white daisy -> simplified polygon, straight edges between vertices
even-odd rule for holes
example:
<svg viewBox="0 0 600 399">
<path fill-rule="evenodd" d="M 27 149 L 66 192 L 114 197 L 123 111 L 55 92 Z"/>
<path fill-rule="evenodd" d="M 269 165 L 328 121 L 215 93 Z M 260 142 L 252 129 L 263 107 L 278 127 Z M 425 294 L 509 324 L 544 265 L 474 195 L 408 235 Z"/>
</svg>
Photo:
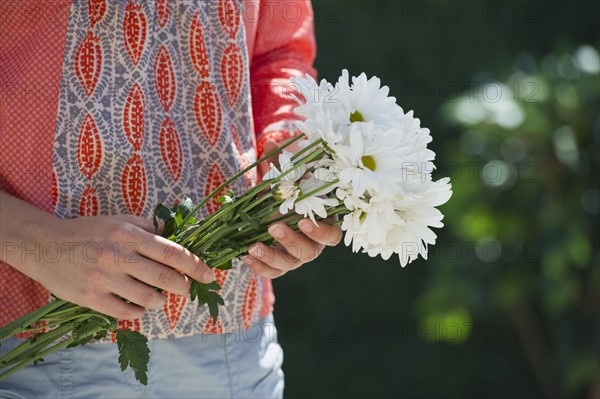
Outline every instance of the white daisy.
<svg viewBox="0 0 600 399">
<path fill-rule="evenodd" d="M 307 140 L 306 144 L 322 139 L 324 141 L 326 148 L 331 149 L 331 145 L 341 142 L 344 138 L 342 134 L 337 132 L 334 128 L 332 118 L 329 111 L 322 109 L 315 109 L 312 114 L 312 118 L 305 119 L 304 121 L 299 121 L 295 122 L 296 127 L 303 133 L 305 134 L 308 140 Z"/>
<path fill-rule="evenodd" d="M 394 194 L 399 188 L 400 178 L 399 173 L 407 160 L 403 155 L 406 151 L 407 144 L 401 141 L 402 137 L 401 132 L 392 129 L 385 131 L 378 130 L 373 123 L 352 124 L 348 145 L 335 147 L 340 170 L 339 178 L 342 185 L 351 185 L 355 195 L 360 196 L 367 192 L 371 195 L 387 193 Z"/>
<path fill-rule="evenodd" d="M 363 73 L 357 77 L 352 77 L 352 85 L 350 85 L 348 71 L 344 69 L 335 87 L 336 93 L 336 98 L 339 99 L 340 107 L 334 116 L 337 123 L 342 124 L 347 124 L 355 122 L 375 122 L 378 126 L 387 127 L 397 126 L 399 120 L 404 114 L 402 108 L 396 104 L 396 98 L 388 96 L 390 89 L 386 86 L 381 87 L 380 78 L 374 77 L 367 79 L 367 75 Z"/>
<path fill-rule="evenodd" d="M 400 261 L 403 266 L 415 259 L 419 254 L 427 260 L 427 246 L 435 244 L 437 236 L 429 227 L 442 228 L 443 214 L 435 207 L 446 203 L 452 194 L 448 178 L 430 182 L 421 185 L 418 195 L 411 197 L 398 198 L 394 204 L 396 214 L 405 221 L 405 225 L 396 225 L 389 233 L 391 241 L 396 241 L 394 251 L 399 254 Z"/>
<path fill-rule="evenodd" d="M 301 193 L 301 190 L 297 182 L 300 179 L 304 176 L 307 170 L 306 164 L 297 166 L 293 163 L 291 153 L 284 150 L 279 156 L 279 164 L 281 169 L 277 168 L 272 162 L 270 168 L 263 178 L 263 180 L 276 180 L 270 187 L 276 199 L 283 201 L 279 208 L 280 213 L 285 214 L 294 207 L 294 203 Z"/>
<path fill-rule="evenodd" d="M 293 153 L 283 150 L 279 156 L 279 165 L 280 169 L 276 167 L 273 163 L 270 163 L 270 168 L 263 178 L 263 180 L 276 180 L 280 181 L 282 180 L 290 182 L 294 182 L 303 177 L 307 170 L 306 165 L 300 165 L 296 166 L 292 160 Z"/>
<path fill-rule="evenodd" d="M 314 221 L 316 216 L 326 218 L 329 207 L 336 207 L 341 200 L 347 210 L 342 216 L 342 229 L 345 233 L 344 242 L 356 252 L 360 251 L 387 259 L 397 253 L 402 267 L 420 256 L 427 259 L 427 246 L 435 243 L 437 236 L 431 229 L 442 227 L 442 214 L 436 207 L 448 201 L 452 193 L 449 181 L 445 179 L 436 182 L 432 181 L 435 153 L 427 148 L 432 139 L 429 130 L 421 127 L 420 119 L 414 117 L 412 111 L 405 113 L 378 78 L 369 78 L 364 74 L 351 78 L 345 69 L 334 86 L 323 80 L 318 83 L 310 76 L 300 79 L 293 79 L 303 100 L 294 97 L 299 104 L 295 111 L 305 119 L 295 124 L 311 142 L 323 140 L 327 156 L 290 176 L 281 176 L 287 169 L 283 165 L 291 160 L 289 154 L 280 159 L 281 171 L 273 166 L 267 177 L 280 180 L 273 185 L 276 198 L 283 200 L 280 209 L 283 213 L 292 209 Z"/>
<path fill-rule="evenodd" d="M 308 74 L 303 78 L 292 78 L 291 82 L 296 86 L 297 92 L 303 97 L 303 101 L 293 94 L 291 96 L 300 104 L 295 108 L 294 112 L 307 119 L 314 118 L 317 110 L 327 110 L 333 112 L 341 105 L 336 95 L 336 90 L 335 86 L 323 79 L 318 83 Z"/>
<path fill-rule="evenodd" d="M 315 178 L 309 178 L 304 180 L 300 181 L 299 185 L 301 196 L 306 194 L 313 193 L 305 198 L 298 201 L 294 204 L 294 209 L 297 213 L 310 218 L 315 223 L 316 223 L 314 214 L 322 218 L 326 218 L 328 216 L 326 207 L 333 207 L 339 204 L 335 198 L 328 198 L 326 195 L 336 188 L 332 185 L 328 187 L 326 183 Z"/>
</svg>

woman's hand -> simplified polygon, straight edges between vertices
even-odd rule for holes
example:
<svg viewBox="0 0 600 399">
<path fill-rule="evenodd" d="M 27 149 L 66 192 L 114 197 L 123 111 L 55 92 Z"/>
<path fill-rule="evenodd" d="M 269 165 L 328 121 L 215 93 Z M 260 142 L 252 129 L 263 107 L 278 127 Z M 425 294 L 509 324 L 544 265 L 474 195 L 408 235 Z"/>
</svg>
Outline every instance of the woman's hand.
<svg viewBox="0 0 600 399">
<path fill-rule="evenodd" d="M 283 223 L 275 223 L 269 227 L 269 233 L 280 245 L 276 247 L 271 247 L 261 243 L 254 243 L 249 250 L 250 254 L 243 259 L 250 269 L 260 275 L 270 278 L 280 277 L 287 272 L 295 269 L 306 263 L 311 261 L 318 257 L 326 246 L 334 246 L 340 242 L 342 234 L 340 226 L 333 226 L 323 222 L 317 222 L 317 226 L 309 219 L 303 219 L 298 224 L 302 233 L 295 231 Z"/>
<path fill-rule="evenodd" d="M 146 308 L 154 309 L 161 308 L 165 301 L 164 295 L 151 287 L 157 287 L 179 295 L 188 296 L 191 282 L 182 273 L 202 282 L 214 281 L 213 271 L 197 257 L 179 245 L 155 234 L 153 223 L 149 220 L 128 215 L 87 217 L 63 220 L 55 217 L 0 191 L 0 202 L 2 213 L 2 260 L 40 283 L 59 298 L 81 305 L 120 319 L 134 319 L 142 316 Z"/>
<path fill-rule="evenodd" d="M 335 246 L 341 241 L 342 232 L 340 227 L 328 224 L 323 221 L 319 221 L 316 226 L 310 219 L 303 219 L 297 224 L 302 232 L 297 232 L 280 221 L 275 223 L 268 228 L 270 235 L 280 244 L 274 248 L 261 243 L 254 243 L 249 250 L 250 254 L 243 259 L 250 269 L 260 275 L 270 278 L 276 278 L 318 257 L 326 246 Z M 264 147 L 264 152 L 269 153 L 277 148 L 277 142 L 267 141 Z M 265 162 L 259 166 L 259 173 L 264 176 L 269 169 L 269 164 Z M 301 148 L 295 143 L 284 150 L 295 153 Z M 271 162 L 277 163 L 277 157 L 273 157 Z"/>
</svg>

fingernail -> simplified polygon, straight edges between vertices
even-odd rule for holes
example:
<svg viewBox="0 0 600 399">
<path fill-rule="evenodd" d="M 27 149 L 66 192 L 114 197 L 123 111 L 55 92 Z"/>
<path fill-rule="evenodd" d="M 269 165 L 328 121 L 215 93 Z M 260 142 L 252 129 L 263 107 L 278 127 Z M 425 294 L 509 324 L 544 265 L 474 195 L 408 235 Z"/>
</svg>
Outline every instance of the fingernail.
<svg viewBox="0 0 600 399">
<path fill-rule="evenodd" d="M 244 258 L 243 256 L 243 261 L 247 264 L 253 264 L 255 262 L 254 258 L 253 258 L 249 256 L 245 256 Z"/>
<path fill-rule="evenodd" d="M 252 256 L 256 257 L 260 257 L 261 256 L 261 252 L 259 247 L 256 245 L 254 245 L 249 248 L 249 252 Z"/>
<path fill-rule="evenodd" d="M 307 220 L 302 220 L 300 223 L 300 228 L 305 232 L 309 233 L 313 231 L 314 227 L 313 223 L 311 221 Z"/>
<path fill-rule="evenodd" d="M 213 269 L 208 269 L 203 275 L 203 281 L 207 282 L 211 282 L 215 280 L 215 276 L 213 271 L 211 270 Z"/>
<path fill-rule="evenodd" d="M 278 225 L 274 225 L 269 228 L 269 233 L 275 238 L 283 238 L 284 236 L 284 230 Z"/>
</svg>

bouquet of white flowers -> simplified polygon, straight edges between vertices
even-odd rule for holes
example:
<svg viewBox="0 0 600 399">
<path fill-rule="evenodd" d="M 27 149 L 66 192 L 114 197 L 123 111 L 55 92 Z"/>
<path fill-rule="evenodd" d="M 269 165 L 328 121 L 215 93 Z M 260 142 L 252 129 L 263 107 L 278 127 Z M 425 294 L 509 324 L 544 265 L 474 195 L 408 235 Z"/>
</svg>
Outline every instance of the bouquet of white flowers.
<svg viewBox="0 0 600 399">
<path fill-rule="evenodd" d="M 295 230 L 300 219 L 307 217 L 313 220 L 336 216 L 345 234 L 345 244 L 372 257 L 379 255 L 386 259 L 397 253 L 402 267 L 420 256 L 427 259 L 427 245 L 435 243 L 436 235 L 429 227 L 442 227 L 442 214 L 436 207 L 447 202 L 452 193 L 448 178 L 432 181 L 434 153 L 426 147 L 431 140 L 430 133 L 411 112 L 405 113 L 378 78 L 367 79 L 365 73 L 351 79 L 345 69 L 335 86 L 324 80 L 318 83 L 310 77 L 292 80 L 301 96 L 296 112 L 305 120 L 296 124 L 301 133 L 281 147 L 273 151 L 230 178 L 195 206 L 188 199 L 171 208 L 159 204 L 155 211 L 155 226 L 161 218 L 165 223 L 162 235 L 185 247 L 212 267 L 226 269 L 231 267 L 231 260 L 247 254 L 249 246 L 255 242 L 274 243 L 267 230 L 273 222 L 282 221 Z M 0 379 L 62 347 L 79 345 L 103 337 L 112 329 L 116 334 L 121 368 L 131 367 L 139 381 L 146 384 L 149 355 L 146 338 L 138 332 L 118 329 L 115 319 L 75 304 L 57 299 L 46 306 L 2 327 L 0 339 L 28 332 L 36 333 L 2 358 L 0 367 L 9 368 L 0 375 Z M 278 166 L 272 163 L 262 182 L 241 194 L 218 195 L 224 188 L 260 163 L 273 157 L 279 151 Z M 220 288 L 215 282 L 206 285 L 193 280 L 190 294 L 200 305 L 207 304 L 215 322 L 223 301 L 217 292 Z M 202 220 L 196 220 L 195 215 L 207 202 L 216 197 L 221 206 L 217 211 Z M 284 149 L 298 141 L 301 149 L 293 155 Z M 42 322 L 46 331 L 39 331 Z"/>
</svg>

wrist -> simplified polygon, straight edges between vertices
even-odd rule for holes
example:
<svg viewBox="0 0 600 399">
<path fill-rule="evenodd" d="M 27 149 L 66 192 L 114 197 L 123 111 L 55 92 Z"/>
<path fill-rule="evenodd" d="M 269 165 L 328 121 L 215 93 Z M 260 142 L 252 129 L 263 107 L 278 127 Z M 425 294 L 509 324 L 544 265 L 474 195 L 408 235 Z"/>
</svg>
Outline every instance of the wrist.
<svg viewBox="0 0 600 399">
<path fill-rule="evenodd" d="M 41 261 L 43 250 L 49 241 L 49 237 L 55 237 L 60 230 L 57 224 L 60 219 L 32 205 L 0 191 L 0 241 L 1 245 L 0 252 L 0 261 L 4 262 L 37 281 L 40 274 Z"/>
</svg>

